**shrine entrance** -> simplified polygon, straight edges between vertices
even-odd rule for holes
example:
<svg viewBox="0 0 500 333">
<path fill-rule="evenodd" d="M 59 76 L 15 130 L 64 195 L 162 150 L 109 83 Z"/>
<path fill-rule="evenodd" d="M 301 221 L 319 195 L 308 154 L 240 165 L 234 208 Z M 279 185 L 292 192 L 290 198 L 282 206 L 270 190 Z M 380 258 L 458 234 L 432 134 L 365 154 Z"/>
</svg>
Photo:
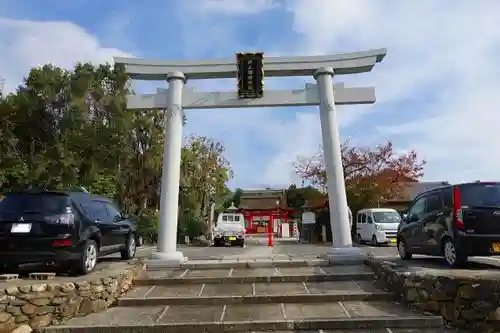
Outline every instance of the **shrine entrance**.
<svg viewBox="0 0 500 333">
<path fill-rule="evenodd" d="M 289 221 L 294 210 L 289 208 L 286 199 L 286 191 L 281 189 L 264 189 L 262 190 L 243 190 L 240 199 L 240 203 L 237 209 L 244 216 L 247 232 L 249 234 L 263 234 L 272 233 L 276 236 L 280 237 L 284 234 L 290 234 L 291 227 Z M 289 230 L 283 230 L 287 228 Z"/>
<path fill-rule="evenodd" d="M 370 104 L 375 102 L 375 87 L 348 88 L 342 83 L 333 84 L 332 80 L 335 75 L 354 74 L 368 72 L 386 56 L 386 48 L 368 51 L 333 55 L 298 57 L 274 57 L 264 58 L 264 53 L 238 53 L 235 60 L 211 60 L 192 62 L 161 61 L 133 58 L 115 58 L 115 63 L 124 65 L 126 71 L 132 79 L 145 80 L 167 80 L 169 89 L 159 89 L 156 94 L 129 95 L 127 105 L 129 109 L 166 109 L 165 139 L 161 188 L 160 211 L 160 221 L 157 252 L 152 256 L 166 264 L 178 265 L 185 261 L 184 255 L 177 248 L 176 240 L 183 120 L 183 110 L 188 109 L 259 107 L 306 106 L 319 105 L 322 139 L 327 176 L 327 183 L 333 243 L 333 247 L 327 255 L 333 261 L 362 261 L 364 257 L 359 249 L 352 246 L 349 218 L 341 156 L 340 141 L 335 105 Z M 306 84 L 304 89 L 278 91 L 264 91 L 264 77 L 290 77 L 292 76 L 311 76 L 316 80 L 316 84 Z M 187 80 L 216 79 L 236 78 L 238 88 L 236 92 L 198 92 L 184 87 Z"/>
</svg>

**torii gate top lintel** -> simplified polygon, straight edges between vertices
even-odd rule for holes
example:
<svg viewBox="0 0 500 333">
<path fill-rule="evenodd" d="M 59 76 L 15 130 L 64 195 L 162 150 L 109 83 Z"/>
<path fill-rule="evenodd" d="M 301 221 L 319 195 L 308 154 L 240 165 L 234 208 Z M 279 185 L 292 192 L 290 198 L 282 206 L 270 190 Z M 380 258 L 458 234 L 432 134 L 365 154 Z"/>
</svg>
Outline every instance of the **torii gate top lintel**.
<svg viewBox="0 0 500 333">
<path fill-rule="evenodd" d="M 371 71 L 375 64 L 382 61 L 386 54 L 387 50 L 383 48 L 359 52 L 334 54 L 335 55 L 307 56 L 285 57 L 267 57 L 264 59 L 265 73 L 266 77 L 312 76 L 317 69 L 323 67 L 332 67 L 336 75 L 361 73 Z M 183 73 L 189 80 L 200 79 L 212 79 L 235 78 L 237 70 L 234 59 L 228 59 L 193 61 L 170 61 L 115 57 L 115 63 L 124 65 L 126 71 L 132 79 L 147 80 L 164 80 L 168 73 L 179 71 Z"/>
</svg>

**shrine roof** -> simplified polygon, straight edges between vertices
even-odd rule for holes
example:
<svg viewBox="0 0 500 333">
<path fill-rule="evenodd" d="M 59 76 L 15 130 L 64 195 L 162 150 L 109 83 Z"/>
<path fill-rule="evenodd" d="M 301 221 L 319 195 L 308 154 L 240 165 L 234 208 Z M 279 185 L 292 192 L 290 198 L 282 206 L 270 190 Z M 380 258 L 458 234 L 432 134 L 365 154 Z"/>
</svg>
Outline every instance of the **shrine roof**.
<svg viewBox="0 0 500 333">
<path fill-rule="evenodd" d="M 244 210 L 276 210 L 277 206 L 276 201 L 279 200 L 279 209 L 285 210 L 289 209 L 286 200 L 286 196 L 271 196 L 249 197 L 244 197 L 242 196 L 240 200 L 240 204 L 238 208 Z"/>
</svg>

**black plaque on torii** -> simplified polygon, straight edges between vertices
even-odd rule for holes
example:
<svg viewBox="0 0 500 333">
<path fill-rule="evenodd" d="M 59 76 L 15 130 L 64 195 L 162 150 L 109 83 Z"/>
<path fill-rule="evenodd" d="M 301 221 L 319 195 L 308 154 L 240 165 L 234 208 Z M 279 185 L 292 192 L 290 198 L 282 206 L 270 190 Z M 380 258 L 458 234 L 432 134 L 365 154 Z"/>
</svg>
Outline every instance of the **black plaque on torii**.
<svg viewBox="0 0 500 333">
<path fill-rule="evenodd" d="M 237 97 L 243 99 L 263 98 L 264 88 L 264 80 L 263 53 L 236 53 L 237 67 Z"/>
</svg>

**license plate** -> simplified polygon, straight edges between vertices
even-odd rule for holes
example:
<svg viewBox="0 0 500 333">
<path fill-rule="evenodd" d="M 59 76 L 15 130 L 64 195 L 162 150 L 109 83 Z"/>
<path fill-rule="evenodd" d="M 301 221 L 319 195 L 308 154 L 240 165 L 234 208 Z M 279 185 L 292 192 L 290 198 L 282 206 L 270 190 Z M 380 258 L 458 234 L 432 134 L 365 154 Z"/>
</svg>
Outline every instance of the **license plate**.
<svg viewBox="0 0 500 333">
<path fill-rule="evenodd" d="M 500 252 L 500 243 L 494 243 L 492 244 L 493 252 Z"/>
<path fill-rule="evenodd" d="M 393 238 L 394 239 L 390 239 L 390 243 L 397 243 L 397 240 Z"/>
<path fill-rule="evenodd" d="M 228 237 L 229 241 L 236 240 L 236 237 Z"/>
<path fill-rule="evenodd" d="M 33 224 L 27 223 L 16 223 L 12 225 L 11 229 L 11 233 L 30 233 L 32 225 Z"/>
</svg>

